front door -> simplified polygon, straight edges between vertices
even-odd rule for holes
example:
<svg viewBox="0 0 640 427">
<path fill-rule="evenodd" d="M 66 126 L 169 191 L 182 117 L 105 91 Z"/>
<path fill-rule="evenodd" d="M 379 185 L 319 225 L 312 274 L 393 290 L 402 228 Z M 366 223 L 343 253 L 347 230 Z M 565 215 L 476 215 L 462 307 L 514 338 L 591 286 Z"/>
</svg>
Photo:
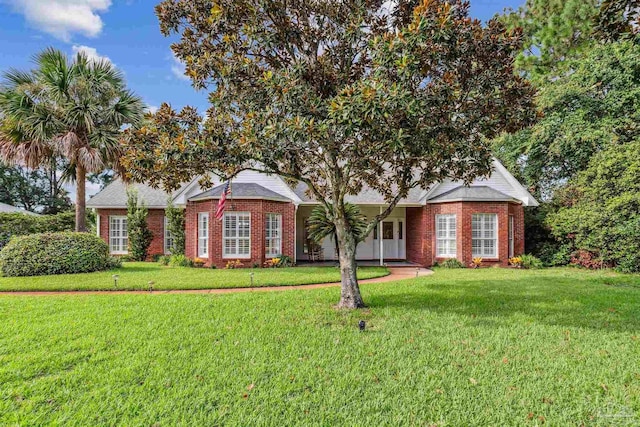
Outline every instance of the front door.
<svg viewBox="0 0 640 427">
<path fill-rule="evenodd" d="M 405 259 L 405 238 L 404 219 L 397 218 L 384 220 L 381 224 L 381 226 L 383 245 L 383 259 Z M 374 253 L 375 259 L 379 259 L 379 248 L 380 242 L 378 239 L 377 233 L 374 233 L 375 238 L 373 242 L 374 246 Z"/>
</svg>

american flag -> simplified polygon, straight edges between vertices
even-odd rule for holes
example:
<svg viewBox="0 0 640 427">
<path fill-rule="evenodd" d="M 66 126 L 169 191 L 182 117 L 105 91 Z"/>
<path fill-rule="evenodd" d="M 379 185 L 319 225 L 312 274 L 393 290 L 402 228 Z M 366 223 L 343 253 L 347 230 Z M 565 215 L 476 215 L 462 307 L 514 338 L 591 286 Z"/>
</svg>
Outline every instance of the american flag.
<svg viewBox="0 0 640 427">
<path fill-rule="evenodd" d="M 231 194 L 231 190 L 230 183 L 229 180 L 225 185 L 219 200 L 217 208 L 215 213 L 215 217 L 217 220 L 221 220 L 223 216 L 224 211 L 227 197 L 227 195 Z"/>
</svg>

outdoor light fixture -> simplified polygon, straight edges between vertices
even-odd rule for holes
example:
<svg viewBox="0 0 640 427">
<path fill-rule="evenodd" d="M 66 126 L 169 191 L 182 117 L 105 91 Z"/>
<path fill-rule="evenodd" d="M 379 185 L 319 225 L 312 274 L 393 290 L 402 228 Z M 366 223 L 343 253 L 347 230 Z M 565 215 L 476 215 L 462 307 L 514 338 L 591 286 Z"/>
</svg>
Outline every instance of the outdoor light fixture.
<svg viewBox="0 0 640 427">
<path fill-rule="evenodd" d="M 149 291 L 152 292 L 153 292 L 153 287 L 155 283 L 154 281 L 149 281 L 148 283 Z"/>
<path fill-rule="evenodd" d="M 119 277 L 119 275 L 115 274 L 113 275 L 112 276 L 112 277 L 114 281 L 114 287 L 116 288 L 118 287 L 117 284 Z"/>
<path fill-rule="evenodd" d="M 359 329 L 361 332 L 365 330 L 366 324 L 364 320 L 360 320 L 358 324 L 359 328 Z"/>
<path fill-rule="evenodd" d="M 420 276 L 419 275 L 420 268 L 418 266 L 416 269 L 416 277 Z"/>
<path fill-rule="evenodd" d="M 252 271 L 250 274 L 250 282 L 252 288 L 254 285 L 254 274 Z"/>
</svg>

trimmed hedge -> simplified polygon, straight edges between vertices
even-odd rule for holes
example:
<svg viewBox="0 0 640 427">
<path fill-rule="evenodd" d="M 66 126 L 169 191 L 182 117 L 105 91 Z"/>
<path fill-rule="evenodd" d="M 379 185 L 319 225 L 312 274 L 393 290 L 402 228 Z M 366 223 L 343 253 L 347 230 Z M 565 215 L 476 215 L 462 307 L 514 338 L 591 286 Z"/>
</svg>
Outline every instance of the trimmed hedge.
<svg viewBox="0 0 640 427">
<path fill-rule="evenodd" d="M 86 233 L 65 232 L 61 233 L 45 233 L 14 237 L 0 252 L 0 272 L 5 276 L 27 276 L 80 273 L 106 270 L 119 266 L 120 261 L 110 256 L 107 244 L 97 236 Z"/>
<path fill-rule="evenodd" d="M 39 233 L 47 233 L 73 231 L 75 227 L 75 212 L 64 212 L 56 215 L 34 216 L 21 213 L 0 213 L 0 250 L 4 247 L 13 236 L 18 236 Z"/>
</svg>

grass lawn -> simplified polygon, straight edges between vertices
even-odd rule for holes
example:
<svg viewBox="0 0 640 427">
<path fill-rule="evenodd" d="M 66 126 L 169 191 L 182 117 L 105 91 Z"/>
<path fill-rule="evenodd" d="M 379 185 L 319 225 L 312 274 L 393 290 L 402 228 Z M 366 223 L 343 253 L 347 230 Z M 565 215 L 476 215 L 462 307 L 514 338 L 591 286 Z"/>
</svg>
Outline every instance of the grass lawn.
<svg viewBox="0 0 640 427">
<path fill-rule="evenodd" d="M 148 281 L 153 281 L 155 290 L 252 287 L 250 273 L 254 273 L 253 286 L 284 286 L 335 282 L 340 281 L 340 273 L 338 268 L 328 267 L 300 267 L 273 269 L 238 269 L 234 270 L 199 268 L 166 267 L 156 263 L 129 262 L 123 264 L 123 268 L 102 272 L 66 275 L 23 277 L 0 277 L 0 291 L 51 291 L 74 290 L 114 290 L 114 274 L 119 275 L 118 290 L 148 290 Z M 388 269 L 381 267 L 363 267 L 358 270 L 358 278 L 363 279 L 388 275 Z"/>
<path fill-rule="evenodd" d="M 438 270 L 435 275 L 391 283 L 362 285 L 363 295 L 370 308 L 354 312 L 335 310 L 340 288 L 279 292 L 218 295 L 158 294 L 154 295 L 0 296 L 0 425 L 277 425 L 384 425 L 491 426 L 640 425 L 640 277 L 562 269 L 531 271 L 507 269 L 475 270 Z M 367 331 L 359 333 L 356 322 L 367 320 Z"/>
</svg>

